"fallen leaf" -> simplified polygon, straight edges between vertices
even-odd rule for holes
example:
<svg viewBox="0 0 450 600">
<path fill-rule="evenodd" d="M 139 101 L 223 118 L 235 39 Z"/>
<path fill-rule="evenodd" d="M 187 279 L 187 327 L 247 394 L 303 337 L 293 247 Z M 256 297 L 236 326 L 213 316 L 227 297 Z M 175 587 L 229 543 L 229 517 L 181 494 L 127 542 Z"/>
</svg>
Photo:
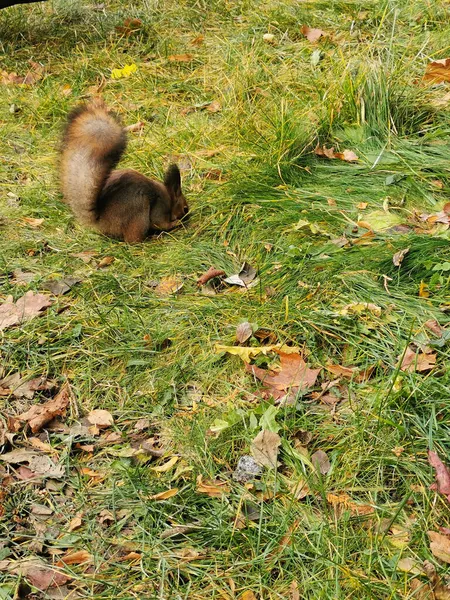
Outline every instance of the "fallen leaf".
<svg viewBox="0 0 450 600">
<path fill-rule="evenodd" d="M 325 366 L 326 370 L 339 377 L 344 377 L 348 379 L 352 379 L 357 375 L 358 371 L 358 367 L 346 367 L 338 365 L 329 364 Z"/>
<path fill-rule="evenodd" d="M 408 558 L 401 558 L 397 563 L 397 570 L 404 572 L 409 573 L 416 575 L 423 575 L 424 573 L 423 569 L 421 568 L 419 563 L 415 559 L 406 557 Z"/>
<path fill-rule="evenodd" d="M 230 285 L 236 285 L 240 286 L 245 287 L 254 280 L 257 274 L 256 269 L 252 267 L 248 262 L 244 262 L 238 274 L 232 275 L 223 280 Z"/>
<path fill-rule="evenodd" d="M 28 470 L 35 476 L 48 477 L 57 479 L 63 477 L 65 473 L 64 467 L 62 465 L 56 464 L 46 455 L 38 452 L 24 449 L 17 449 L 10 452 L 6 453 L 0 455 L 0 460 L 12 464 L 28 463 Z"/>
<path fill-rule="evenodd" d="M 354 502 L 348 494 L 344 493 L 334 494 L 329 492 L 326 497 L 327 497 L 327 502 L 333 506 L 338 513 L 344 510 L 349 511 L 351 515 L 356 516 L 365 516 L 370 514 L 374 514 L 375 510 L 373 506 L 365 504 L 361 504 Z"/>
<path fill-rule="evenodd" d="M 30 272 L 24 272 L 20 269 L 18 269 L 14 271 L 13 270 L 12 274 L 14 278 L 11 283 L 26 284 L 27 284 L 34 280 L 38 275 L 34 273 Z"/>
<path fill-rule="evenodd" d="M 314 43 L 315 43 L 322 37 L 327 37 L 328 33 L 320 29 L 315 28 L 311 28 L 305 25 L 302 25 L 301 29 L 301 33 L 307 38 L 309 42 Z"/>
<path fill-rule="evenodd" d="M 61 567 L 68 565 L 76 565 L 83 564 L 87 562 L 91 562 L 93 558 L 91 554 L 84 550 L 80 550 L 64 555 L 56 564 L 56 566 Z"/>
<path fill-rule="evenodd" d="M 293 347 L 282 344 L 274 344 L 265 346 L 253 347 L 227 346 L 216 344 L 215 349 L 216 353 L 226 352 L 230 354 L 239 356 L 245 363 L 249 363 L 252 358 L 254 358 L 260 354 L 266 355 L 271 352 L 281 352 L 285 354 L 294 353 L 299 353 L 299 347 L 295 346 Z"/>
<path fill-rule="evenodd" d="M 197 477 L 197 486 L 196 491 L 199 493 L 205 494 L 211 497 L 220 497 L 224 494 L 229 493 L 229 487 L 227 483 L 219 480 L 203 480 L 201 473 Z"/>
<path fill-rule="evenodd" d="M 296 580 L 291 581 L 290 590 L 290 600 L 300 600 L 300 594 L 298 588 L 298 584 Z"/>
<path fill-rule="evenodd" d="M 178 277 L 168 277 L 162 279 L 154 289 L 155 293 L 160 296 L 164 296 L 178 293 L 182 288 L 184 284 Z"/>
<path fill-rule="evenodd" d="M 126 132 L 135 132 L 143 130 L 145 126 L 145 122 L 143 121 L 139 121 L 139 122 L 132 124 L 129 125 L 124 128 Z"/>
<path fill-rule="evenodd" d="M 151 470 L 156 472 L 163 473 L 169 471 L 176 463 L 179 459 L 179 457 L 178 456 L 174 456 L 162 465 L 156 467 L 152 467 Z"/>
<path fill-rule="evenodd" d="M 435 83 L 446 82 L 450 81 L 450 58 L 445 58 L 428 63 L 425 72 L 423 79 L 426 81 L 431 81 Z"/>
<path fill-rule="evenodd" d="M 182 535 L 196 531 L 199 529 L 199 525 L 195 524 L 179 525 L 167 529 L 160 534 L 160 539 L 165 539 Z"/>
<path fill-rule="evenodd" d="M 74 277 L 68 277 L 58 280 L 50 280 L 42 283 L 41 286 L 43 289 L 48 290 L 55 295 L 63 295 L 67 293 L 73 286 L 82 281 L 80 278 Z"/>
<path fill-rule="evenodd" d="M 114 28 L 117 32 L 123 35 L 128 36 L 140 30 L 143 24 L 141 20 L 136 18 L 128 18 L 124 20 L 123 25 L 118 25 Z"/>
<path fill-rule="evenodd" d="M 101 259 L 97 265 L 98 270 L 99 269 L 104 268 L 111 265 L 115 260 L 115 257 L 111 256 L 107 256 L 102 259 Z"/>
<path fill-rule="evenodd" d="M 317 450 L 311 457 L 311 461 L 315 468 L 322 474 L 327 474 L 331 468 L 331 464 L 326 453 L 321 450 Z"/>
<path fill-rule="evenodd" d="M 202 45 L 204 41 L 204 35 L 200 34 L 191 40 L 190 44 L 197 47 Z"/>
<path fill-rule="evenodd" d="M 47 382 L 46 378 L 44 377 L 35 378 L 27 381 L 21 377 L 19 372 L 16 372 L 0 380 L 0 396 L 3 395 L 11 394 L 18 398 L 24 397 L 28 399 L 32 399 L 36 391 L 48 390 L 54 388 L 54 383 L 50 381 Z"/>
<path fill-rule="evenodd" d="M 435 334 L 438 338 L 442 337 L 445 330 L 445 329 L 441 327 L 439 323 L 435 320 L 431 319 L 424 323 L 424 326 Z"/>
<path fill-rule="evenodd" d="M 220 277 L 224 275 L 225 275 L 225 271 L 211 267 L 210 266 L 209 270 L 199 277 L 197 281 L 197 286 L 201 286 L 206 284 L 207 282 L 216 277 Z"/>
<path fill-rule="evenodd" d="M 70 96 L 72 93 L 72 87 L 68 84 L 64 84 L 61 89 L 61 94 L 66 97 Z"/>
<path fill-rule="evenodd" d="M 216 113 L 221 111 L 222 109 L 220 102 L 216 101 L 212 101 L 206 108 L 207 111 L 211 113 Z"/>
<path fill-rule="evenodd" d="M 42 312 L 52 304 L 50 300 L 47 296 L 40 294 L 36 294 L 30 290 L 23 296 L 14 303 L 12 296 L 8 296 L 3 304 L 0 305 L 0 331 L 17 324 L 20 324 L 42 314 Z"/>
<path fill-rule="evenodd" d="M 402 371 L 413 372 L 425 372 L 431 370 L 435 366 L 436 362 L 436 354 L 428 354 L 420 352 L 416 354 L 415 350 L 409 345 L 404 355 L 400 368 Z"/>
<path fill-rule="evenodd" d="M 359 302 L 355 302 L 345 305 L 339 312 L 340 315 L 355 314 L 371 313 L 378 317 L 381 316 L 382 308 L 372 303 Z"/>
<path fill-rule="evenodd" d="M 82 252 L 76 253 L 72 253 L 71 256 L 77 258 L 81 260 L 85 263 L 89 263 L 94 257 L 98 255 L 98 251 L 84 251 Z"/>
<path fill-rule="evenodd" d="M 321 157 L 325 157 L 329 159 L 339 159 L 343 161 L 350 162 L 354 162 L 359 160 L 359 158 L 353 151 L 349 150 L 345 150 L 342 152 L 334 152 L 334 147 L 327 149 L 325 146 L 321 148 L 318 144 L 313 152 L 317 155 Z"/>
<path fill-rule="evenodd" d="M 172 55 L 168 56 L 168 60 L 171 62 L 190 62 L 194 58 L 192 54 L 175 54 L 177 55 Z"/>
<path fill-rule="evenodd" d="M 29 439 L 28 437 L 28 442 L 31 446 L 37 450 L 50 454 L 55 454 L 56 450 L 48 443 L 43 442 L 37 437 L 30 437 Z"/>
<path fill-rule="evenodd" d="M 252 591 L 248 590 L 246 591 L 245 591 L 240 595 L 238 600 L 257 600 L 256 596 L 255 595 Z"/>
<path fill-rule="evenodd" d="M 29 59 L 30 68 L 25 76 L 18 76 L 15 72 L 9 73 L 5 71 L 0 71 L 1 82 L 8 85 L 10 84 L 21 85 L 33 85 L 39 81 L 43 76 L 46 69 L 40 64 Z"/>
<path fill-rule="evenodd" d="M 26 421 L 28 424 L 32 432 L 35 433 L 41 430 L 45 424 L 52 420 L 55 416 L 60 416 L 64 413 L 70 402 L 70 389 L 68 384 L 66 383 L 61 389 L 59 393 L 52 399 L 42 404 L 32 406 L 29 410 L 17 416 L 20 421 Z"/>
<path fill-rule="evenodd" d="M 30 218 L 24 217 L 22 220 L 29 225 L 34 228 L 37 228 L 41 226 L 44 221 L 44 219 L 42 218 Z"/>
<path fill-rule="evenodd" d="M 428 535 L 430 540 L 430 549 L 433 555 L 444 562 L 450 563 L 450 539 L 446 536 L 436 532 L 432 531 L 428 531 Z"/>
<path fill-rule="evenodd" d="M 278 372 L 263 369 L 254 365 L 247 365 L 246 369 L 256 377 L 261 380 L 268 392 L 272 394 L 275 399 L 280 399 L 280 394 L 275 392 L 287 392 L 293 388 L 304 390 L 314 386 L 318 375 L 321 369 L 310 369 L 305 362 L 300 354 L 296 353 L 288 354 L 284 352 L 278 351 L 280 358 L 280 368 Z"/>
<path fill-rule="evenodd" d="M 237 342 L 242 344 L 246 342 L 252 335 L 253 334 L 253 330 L 251 324 L 248 322 L 244 322 L 240 324 L 239 324 L 236 329 L 236 338 Z"/>
<path fill-rule="evenodd" d="M 81 516 L 78 515 L 71 519 L 71 520 L 68 527 L 68 532 L 70 532 L 74 531 L 78 529 L 82 526 L 82 520 Z"/>
<path fill-rule="evenodd" d="M 173 488 L 150 496 L 150 499 L 158 501 L 165 500 L 166 500 L 174 496 L 178 493 L 179 489 L 177 488 Z"/>
<path fill-rule="evenodd" d="M 399 267 L 400 267 L 407 253 L 408 253 L 410 249 L 409 247 L 399 251 L 393 255 L 393 262 L 394 266 Z"/>
<path fill-rule="evenodd" d="M 11 564 L 7 566 L 7 570 L 11 573 L 25 577 L 28 582 L 34 587 L 44 592 L 51 588 L 62 586 L 72 578 L 54 569 L 43 561 L 39 559 L 23 559 L 17 562 L 7 561 Z"/>
<path fill-rule="evenodd" d="M 277 464 L 278 448 L 281 443 L 281 439 L 279 435 L 273 431 L 263 430 L 253 439 L 251 446 L 251 453 L 257 463 L 268 468 L 276 468 Z"/>
<path fill-rule="evenodd" d="M 92 425 L 96 426 L 98 429 L 102 429 L 110 427 L 115 423 L 113 417 L 109 411 L 102 409 L 96 409 L 89 412 L 87 417 L 87 421 Z"/>
<path fill-rule="evenodd" d="M 446 496 L 448 501 L 450 502 L 450 470 L 444 464 L 441 460 L 436 452 L 429 450 L 428 453 L 428 461 L 431 466 L 436 470 L 436 483 L 431 486 L 431 489 L 436 489 L 440 493 Z"/>
<path fill-rule="evenodd" d="M 123 556 L 118 559 L 121 562 L 130 561 L 141 560 L 142 558 L 142 554 L 133 551 L 131 552 L 130 552 L 124 556 Z"/>
</svg>

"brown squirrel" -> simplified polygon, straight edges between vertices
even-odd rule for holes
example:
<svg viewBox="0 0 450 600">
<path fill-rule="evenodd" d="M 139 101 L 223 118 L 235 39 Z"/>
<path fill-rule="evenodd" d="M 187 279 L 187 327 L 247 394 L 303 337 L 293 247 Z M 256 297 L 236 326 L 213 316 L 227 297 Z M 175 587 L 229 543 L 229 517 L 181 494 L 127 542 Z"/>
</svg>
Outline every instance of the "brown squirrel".
<svg viewBox="0 0 450 600">
<path fill-rule="evenodd" d="M 126 133 L 121 124 L 102 101 L 98 100 L 89 104 L 78 106 L 69 115 L 63 139 L 61 158 L 61 178 L 64 200 L 82 223 L 94 227 L 101 233 L 130 243 L 143 241 L 151 231 L 167 231 L 177 227 L 188 212 L 188 206 L 181 189 L 181 178 L 178 166 L 173 164 L 167 169 L 163 183 L 150 179 L 131 169 L 113 170 L 119 161 L 126 147 Z"/>
</svg>

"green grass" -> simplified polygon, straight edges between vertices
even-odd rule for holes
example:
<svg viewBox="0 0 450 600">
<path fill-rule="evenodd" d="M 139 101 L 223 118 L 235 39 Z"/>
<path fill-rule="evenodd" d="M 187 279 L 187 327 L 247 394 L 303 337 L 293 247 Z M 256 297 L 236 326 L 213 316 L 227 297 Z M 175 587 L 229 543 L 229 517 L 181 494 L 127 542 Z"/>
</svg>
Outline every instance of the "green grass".
<svg viewBox="0 0 450 600">
<path fill-rule="evenodd" d="M 0 362 L 6 374 L 18 371 L 27 378 L 43 375 L 71 385 L 75 401 L 65 421 L 69 427 L 93 408 L 109 409 L 123 438 L 112 446 L 96 444 L 93 454 L 77 448 L 78 440 L 53 432 L 46 437 L 67 469 L 63 489 L 13 479 L 1 509 L 0 559 L 20 560 L 36 555 L 34 518 L 29 515 L 33 502 L 55 509 L 44 528 L 43 558 L 51 564 L 56 550 L 88 550 L 94 564 L 65 568 L 81 598 L 232 599 L 252 590 L 258 600 L 293 598 L 291 584 L 296 580 L 301 599 L 419 599 L 409 588 L 414 575 L 398 570 L 399 559 L 431 560 L 442 577 L 446 566 L 432 556 L 426 531 L 449 525 L 448 503 L 428 488 L 435 478 L 425 456 L 430 447 L 445 459 L 449 451 L 449 346 L 436 346 L 437 366 L 427 374 L 397 372 L 398 358 L 411 340 L 426 344 L 432 336 L 423 325 L 430 318 L 449 324 L 450 280 L 442 264 L 450 260 L 449 231 L 426 234 L 377 231 L 368 245 L 335 246 L 331 241 L 344 235 L 354 240 L 366 230 L 354 230 L 356 222 L 374 219 L 372 212 L 387 210 L 406 223 L 416 211 L 437 212 L 449 200 L 450 120 L 448 109 L 434 104 L 449 88 L 420 84 L 427 61 L 449 56 L 448 6 L 444 0 L 299 2 L 139 1 L 130 4 L 107 2 L 103 11 L 84 1 L 13 7 L 0 12 L 0 70 L 25 74 L 30 59 L 46 65 L 45 77 L 30 87 L 0 85 L 0 215 L 0 299 L 40 290 L 45 279 L 76 275 L 82 282 L 57 299 L 43 317 L 0 333 Z M 160 178 L 172 155 L 185 165 L 183 184 L 192 211 L 187 228 L 132 246 L 107 239 L 80 227 L 61 201 L 57 175 L 57 149 L 66 114 L 105 77 L 103 97 L 129 124 L 146 120 L 142 135 L 132 133 L 124 164 Z M 306 395 L 294 405 L 275 409 L 281 443 L 279 468 L 247 488 L 231 479 L 232 472 L 273 408 L 256 394 L 259 386 L 236 357 L 215 353 L 215 343 L 234 344 L 236 326 L 245 320 L 272 331 L 278 340 L 303 347 L 312 368 L 332 363 L 376 368 L 369 382 L 349 382 L 350 397 L 331 412 Z M 245 292 L 232 288 L 209 297 L 197 290 L 196 279 L 212 265 L 235 274 L 244 260 L 258 268 L 259 284 Z M 318 476 L 298 446 L 298 433 L 306 430 L 313 434 L 306 453 L 325 450 L 333 466 L 327 476 Z M 138 437 L 157 437 L 166 457 L 145 462 L 129 455 Z M 355 151 L 361 160 L 354 164 L 317 158 L 313 151 L 317 144 Z M 373 514 L 362 516 L 332 506 L 329 495 L 346 493 L 354 503 L 373 506 Z M 197 476 L 229 482 L 229 492 L 219 499 L 197 492 Z M 151 282 L 171 275 L 185 282 L 178 295 L 157 297 Z M 0 598 L 20 597 L 18 577 L 0 570 Z M 314 47 L 300 33 L 302 23 L 333 34 Z M 382 314 L 344 315 L 345 305 L 364 302 L 378 305 Z M 142 19 L 142 29 L 127 38 L 114 29 L 129 17 Z M 138 70 L 129 79 L 111 80 L 111 69 L 134 63 Z M 25 287 L 15 284 L 10 274 L 17 269 L 35 273 L 35 279 Z M 305 479 L 312 493 L 300 501 L 292 496 L 292 484 Z M 170 526 L 195 524 L 191 532 L 173 537 L 160 537 Z M 221 112 L 182 109 L 216 100 L 221 103 Z M 15 398 L 1 397 L 3 416 L 18 412 Z M 155 502 L 150 496 L 174 487 L 180 491 L 170 499 Z M 165 474 L 151 469 L 177 455 L 177 464 Z M 411 248 L 399 270 L 391 261 L 395 251 Z M 149 431 L 139 435 L 132 427 L 141 417 L 150 419 Z M 84 467 L 100 472 L 104 478 L 96 484 L 80 471 Z M 89 264 L 72 255 L 88 249 L 98 253 Z M 81 528 L 68 533 L 70 518 L 83 512 Z M 170 62 L 170 54 L 193 54 L 191 63 Z M 395 541 L 391 526 L 406 528 L 405 542 Z M 113 513 L 114 521 L 101 524 L 98 513 L 105 508 Z M 108 255 L 116 259 L 108 268 L 96 269 L 96 262 Z M 44 218 L 42 226 L 33 229 L 23 217 Z M 209 430 L 218 419 L 229 425 L 218 434 Z M 212 168 L 221 170 L 220 182 L 204 177 Z M 120 561 L 131 550 L 142 554 L 138 561 Z M 242 529 L 235 525 L 238 514 L 251 514 Z M 421 281 L 428 285 L 429 298 L 419 296 Z M 275 34 L 275 45 L 263 42 L 266 31 Z M 13 444 L 27 446 L 26 436 L 19 434 Z M 199 47 L 189 43 L 201 33 L 205 40 Z M 317 384 L 332 378 L 323 369 Z M 311 54 L 319 48 L 321 60 L 316 65 Z"/>
</svg>

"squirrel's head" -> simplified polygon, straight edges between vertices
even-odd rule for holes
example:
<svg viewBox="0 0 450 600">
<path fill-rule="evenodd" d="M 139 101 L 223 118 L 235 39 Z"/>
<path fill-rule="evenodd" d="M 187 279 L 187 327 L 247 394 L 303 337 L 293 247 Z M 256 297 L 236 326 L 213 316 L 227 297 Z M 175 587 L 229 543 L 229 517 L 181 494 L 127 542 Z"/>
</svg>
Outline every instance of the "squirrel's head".
<svg viewBox="0 0 450 600">
<path fill-rule="evenodd" d="M 172 213 L 171 217 L 173 221 L 178 221 L 186 218 L 189 212 L 189 208 L 186 199 L 182 193 L 181 184 L 181 177 L 179 168 L 176 164 L 172 164 L 168 168 L 165 174 L 164 181 L 164 185 L 168 193 L 171 200 L 172 209 Z"/>
</svg>

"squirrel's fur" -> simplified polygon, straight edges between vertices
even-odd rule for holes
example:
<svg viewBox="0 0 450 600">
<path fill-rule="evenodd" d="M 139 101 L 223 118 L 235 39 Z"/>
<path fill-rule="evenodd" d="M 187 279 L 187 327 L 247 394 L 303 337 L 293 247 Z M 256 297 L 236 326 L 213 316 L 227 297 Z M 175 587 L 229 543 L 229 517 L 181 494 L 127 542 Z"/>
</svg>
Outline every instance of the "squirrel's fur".
<svg viewBox="0 0 450 600">
<path fill-rule="evenodd" d="M 103 234 L 130 242 L 141 242 L 151 231 L 165 231 L 173 229 L 188 212 L 188 206 L 181 189 L 181 179 L 178 167 L 172 164 L 168 169 L 163 183 L 151 179 L 131 169 L 114 170 L 126 147 L 126 133 L 122 126 L 101 100 L 75 108 L 69 116 L 63 139 L 61 158 L 61 178 L 64 200 L 82 223 L 94 227 Z"/>
</svg>

